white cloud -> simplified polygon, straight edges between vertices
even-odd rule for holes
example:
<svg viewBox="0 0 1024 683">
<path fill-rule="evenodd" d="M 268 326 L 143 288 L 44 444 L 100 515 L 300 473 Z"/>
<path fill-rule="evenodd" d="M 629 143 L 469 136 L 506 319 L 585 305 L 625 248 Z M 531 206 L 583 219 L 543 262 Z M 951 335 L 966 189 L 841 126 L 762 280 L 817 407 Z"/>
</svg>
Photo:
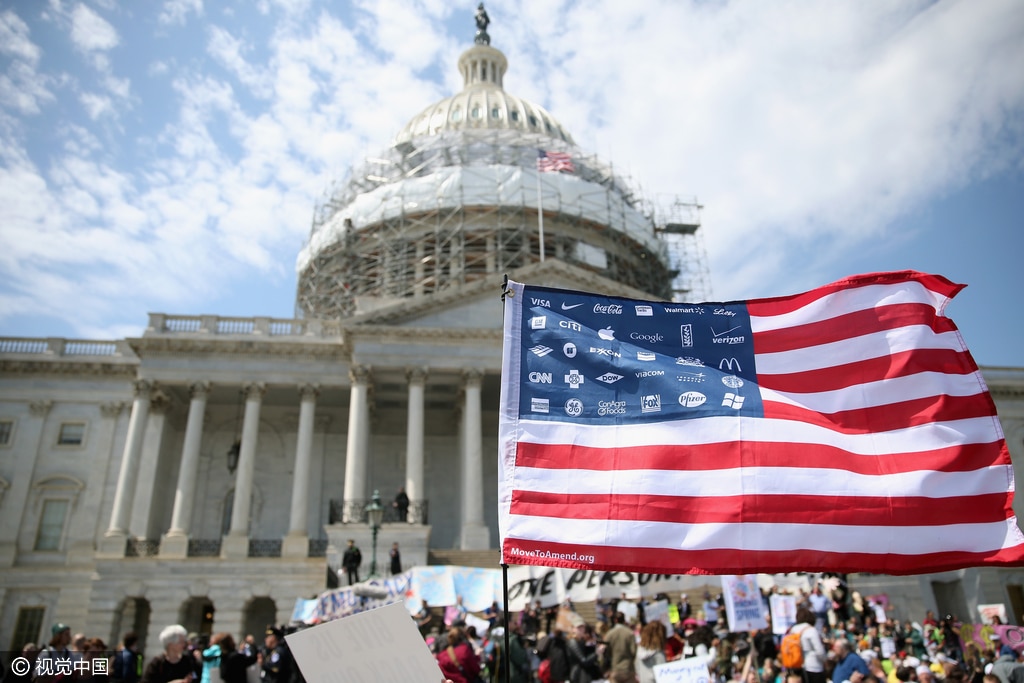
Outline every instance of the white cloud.
<svg viewBox="0 0 1024 683">
<path fill-rule="evenodd" d="M 113 102 L 109 97 L 92 93 L 81 93 L 80 100 L 88 113 L 90 119 L 96 120 L 105 115 L 113 113 Z"/>
<path fill-rule="evenodd" d="M 119 39 L 117 32 L 112 25 L 84 4 L 77 4 L 71 12 L 71 38 L 75 46 L 84 52 L 100 52 L 112 49 L 118 45 Z"/>
<path fill-rule="evenodd" d="M 202 16 L 203 12 L 203 0 L 165 0 L 163 7 L 158 17 L 158 21 L 162 24 L 167 25 L 184 25 L 186 22 L 190 13 L 194 13 L 198 16 Z"/>
<path fill-rule="evenodd" d="M 17 58 L 34 65 L 38 62 L 40 54 L 40 48 L 32 42 L 29 36 L 29 26 L 11 10 L 0 13 L 0 52 Z"/>
</svg>

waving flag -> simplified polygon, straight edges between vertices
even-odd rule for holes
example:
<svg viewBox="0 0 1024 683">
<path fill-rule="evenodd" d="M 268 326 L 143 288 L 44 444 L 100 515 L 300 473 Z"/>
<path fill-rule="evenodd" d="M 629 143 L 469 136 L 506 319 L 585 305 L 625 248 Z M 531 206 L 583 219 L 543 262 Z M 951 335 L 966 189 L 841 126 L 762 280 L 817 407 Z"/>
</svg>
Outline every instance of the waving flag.
<svg viewBox="0 0 1024 683">
<path fill-rule="evenodd" d="M 613 571 L 732 574 L 820 571 L 910 574 L 977 566 L 1024 565 L 1024 539 L 1011 508 L 1014 484 L 1011 462 L 992 399 L 954 324 L 942 314 L 947 303 L 962 287 L 938 276 L 901 272 L 856 276 L 803 294 L 744 302 L 685 304 L 630 300 L 512 283 L 506 302 L 500 426 L 499 521 L 503 562 Z"/>
<path fill-rule="evenodd" d="M 571 156 L 567 153 L 541 150 L 538 150 L 537 169 L 542 172 L 559 172 L 564 171 L 573 172 L 575 169 Z"/>
</svg>

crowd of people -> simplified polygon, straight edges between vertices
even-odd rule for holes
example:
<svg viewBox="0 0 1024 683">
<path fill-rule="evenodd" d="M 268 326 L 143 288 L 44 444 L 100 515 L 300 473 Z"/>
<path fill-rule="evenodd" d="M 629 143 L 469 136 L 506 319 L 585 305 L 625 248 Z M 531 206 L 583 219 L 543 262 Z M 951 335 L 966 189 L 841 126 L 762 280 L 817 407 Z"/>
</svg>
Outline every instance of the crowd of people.
<svg viewBox="0 0 1024 683">
<path fill-rule="evenodd" d="M 496 603 L 483 614 L 490 628 L 480 629 L 457 618 L 442 625 L 426 606 L 415 619 L 447 679 L 457 683 L 505 682 L 505 655 L 511 663 L 508 683 L 654 683 L 656 665 L 681 659 L 700 658 L 706 663 L 713 683 L 1024 683 L 1024 665 L 1018 652 L 1001 641 L 993 629 L 986 629 L 986 645 L 961 641 L 958 620 L 951 614 L 940 620 L 928 611 L 919 624 L 885 617 L 884 608 L 852 592 L 849 599 L 839 603 L 832 592 L 816 586 L 808 593 L 799 595 L 795 624 L 784 634 L 774 634 L 768 612 L 768 628 L 750 632 L 730 632 L 723 597 L 707 595 L 693 606 L 684 594 L 674 603 L 674 623 L 644 619 L 644 605 L 624 600 L 598 604 L 595 624 L 583 620 L 570 604 L 544 609 L 537 603 L 509 616 L 509 652 L 505 653 L 504 620 Z"/>
<path fill-rule="evenodd" d="M 623 599 L 596 603 L 594 623 L 584 620 L 571 603 L 543 609 L 538 601 L 505 618 L 497 602 L 479 615 L 470 615 L 461 601 L 443 610 L 424 604 L 414 620 L 436 660 L 444 680 L 454 683 L 655 683 L 655 666 L 681 659 L 697 658 L 707 664 L 711 683 L 1024 683 L 1024 666 L 1017 651 L 1000 641 L 998 631 L 985 629 L 987 643 L 962 642 L 956 618 L 950 614 L 939 620 L 929 611 L 919 623 L 886 618 L 883 608 L 852 593 L 849 600 L 836 600 L 836 592 L 817 587 L 799 596 L 795 623 L 783 635 L 773 632 L 766 594 L 767 628 L 751 632 L 731 632 L 722 596 L 708 593 L 694 606 L 684 593 L 674 602 L 671 619 L 645 619 L 645 605 Z M 126 633 L 120 646 L 112 653 L 101 639 L 74 635 L 66 624 L 54 624 L 50 642 L 41 649 L 29 643 L 21 654 L 34 664 L 29 672 L 20 674 L 9 668 L 2 683 L 305 683 L 287 647 L 281 627 L 268 625 L 260 648 L 251 634 L 237 645 L 230 634 L 220 632 L 206 638 L 189 633 L 180 625 L 167 626 L 159 635 L 163 652 L 144 663 L 135 633 Z M 658 595 L 654 601 L 662 605 L 670 596 Z"/>
<path fill-rule="evenodd" d="M 67 624 L 53 624 L 51 640 L 43 648 L 31 643 L 24 645 L 20 655 L 29 665 L 23 670 L 12 662 L 4 662 L 3 683 L 305 683 L 286 645 L 283 629 L 273 625 L 267 626 L 261 647 L 252 634 L 237 644 L 231 634 L 221 632 L 206 636 L 190 634 L 180 625 L 166 626 L 159 635 L 162 652 L 146 662 L 138 649 L 139 639 L 134 632 L 126 632 L 118 648 L 111 650 L 100 638 L 87 638 L 82 634 L 72 635 Z"/>
</svg>

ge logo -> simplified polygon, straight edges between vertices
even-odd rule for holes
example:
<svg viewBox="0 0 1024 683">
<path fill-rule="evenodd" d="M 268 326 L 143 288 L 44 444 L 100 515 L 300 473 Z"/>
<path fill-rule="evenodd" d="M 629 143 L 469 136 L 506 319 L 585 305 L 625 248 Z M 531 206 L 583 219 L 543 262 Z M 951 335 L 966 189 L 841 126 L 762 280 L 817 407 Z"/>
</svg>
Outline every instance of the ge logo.
<svg viewBox="0 0 1024 683">
<path fill-rule="evenodd" d="M 565 411 L 568 416 L 575 417 L 582 415 L 584 407 L 582 401 L 576 398 L 570 398 L 565 404 Z"/>
</svg>

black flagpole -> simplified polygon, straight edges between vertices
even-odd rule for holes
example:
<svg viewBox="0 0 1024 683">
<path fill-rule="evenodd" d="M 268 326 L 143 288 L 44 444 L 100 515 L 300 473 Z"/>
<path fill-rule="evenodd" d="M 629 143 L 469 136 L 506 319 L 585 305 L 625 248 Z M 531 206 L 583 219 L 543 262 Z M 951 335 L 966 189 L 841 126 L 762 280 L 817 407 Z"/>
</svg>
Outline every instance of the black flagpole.
<svg viewBox="0 0 1024 683">
<path fill-rule="evenodd" d="M 511 679 L 509 608 L 508 573 L 508 565 L 504 563 L 501 564 L 503 580 L 503 601 L 504 641 L 504 674 L 503 682 L 508 683 Z M 506 294 L 512 295 L 508 290 L 508 276 L 506 273 L 503 280 L 502 289 L 501 300 L 504 306 Z"/>
</svg>

